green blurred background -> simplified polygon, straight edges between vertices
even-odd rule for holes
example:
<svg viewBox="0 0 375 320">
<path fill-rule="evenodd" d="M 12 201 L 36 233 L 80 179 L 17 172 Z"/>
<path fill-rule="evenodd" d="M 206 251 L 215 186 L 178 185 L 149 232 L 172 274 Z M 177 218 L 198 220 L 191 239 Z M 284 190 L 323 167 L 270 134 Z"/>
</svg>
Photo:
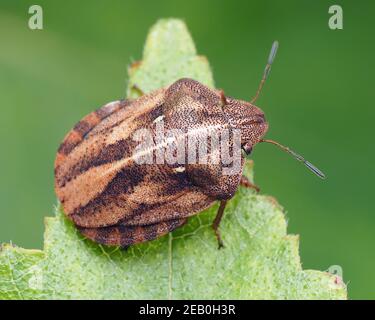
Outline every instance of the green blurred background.
<svg viewBox="0 0 375 320">
<path fill-rule="evenodd" d="M 149 27 L 160 17 L 183 17 L 191 31 L 199 53 L 207 56 L 213 69 L 217 87 L 224 88 L 228 95 L 249 100 L 256 91 L 272 41 L 279 40 L 280 49 L 268 82 L 258 103 L 266 113 L 271 126 L 268 136 L 293 147 L 326 172 L 328 179 L 323 182 L 272 145 L 260 145 L 255 149 L 256 181 L 264 193 L 274 195 L 286 209 L 290 233 L 301 234 L 300 252 L 304 268 L 326 270 L 332 265 L 340 265 L 352 299 L 375 299 L 375 218 L 372 200 L 374 187 L 373 149 L 374 93 L 374 31 L 375 3 L 371 1 L 263 1 L 204 1 L 200 0 L 178 1 L 28 1 L 0 0 L 0 141 L 1 145 L 0 168 L 0 242 L 10 242 L 29 248 L 41 248 L 43 241 L 43 216 L 53 215 L 53 207 L 56 203 L 53 187 L 53 164 L 56 150 L 65 133 L 83 116 L 104 103 L 123 97 L 125 92 L 128 64 L 141 57 L 143 44 Z M 28 7 L 33 4 L 41 4 L 44 10 L 44 31 L 28 30 Z M 344 30 L 328 29 L 328 7 L 333 4 L 341 4 L 344 12 Z"/>
</svg>

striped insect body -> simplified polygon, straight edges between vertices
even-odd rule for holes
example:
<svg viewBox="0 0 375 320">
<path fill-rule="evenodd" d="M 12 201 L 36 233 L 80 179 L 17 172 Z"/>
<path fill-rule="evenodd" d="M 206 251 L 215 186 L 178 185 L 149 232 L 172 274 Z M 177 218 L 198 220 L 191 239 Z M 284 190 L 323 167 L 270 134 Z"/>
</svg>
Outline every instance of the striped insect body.
<svg viewBox="0 0 375 320">
<path fill-rule="evenodd" d="M 276 144 L 292 155 L 321 177 L 323 173 L 293 151 L 271 140 L 262 139 L 269 129 L 264 114 L 254 103 L 268 74 L 277 49 L 277 44 L 271 48 L 271 54 L 256 96 L 251 103 L 225 96 L 222 90 L 211 89 L 192 79 L 180 79 L 166 88 L 162 88 L 133 100 L 114 101 L 89 114 L 76 124 L 66 136 L 58 150 L 55 162 L 55 190 L 66 215 L 84 236 L 98 243 L 125 247 L 158 238 L 185 224 L 188 218 L 211 206 L 216 200 L 221 202 L 213 227 L 221 248 L 223 243 L 218 229 L 227 201 L 231 199 L 240 185 L 259 189 L 242 175 L 245 157 L 258 142 L 267 142 Z"/>
</svg>

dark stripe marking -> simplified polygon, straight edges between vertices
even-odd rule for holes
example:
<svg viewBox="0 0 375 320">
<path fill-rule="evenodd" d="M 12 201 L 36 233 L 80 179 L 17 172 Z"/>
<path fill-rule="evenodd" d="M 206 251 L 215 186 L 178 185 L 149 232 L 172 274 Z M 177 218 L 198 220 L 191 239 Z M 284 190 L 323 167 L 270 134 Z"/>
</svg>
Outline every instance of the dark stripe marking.
<svg viewBox="0 0 375 320">
<path fill-rule="evenodd" d="M 98 243 L 106 245 L 117 245 L 122 247 L 153 240 L 170 232 L 186 223 L 187 219 L 177 219 L 145 226 L 126 226 L 120 225 L 98 228 L 78 228 L 81 233 L 88 238 Z"/>
<path fill-rule="evenodd" d="M 127 157 L 131 157 L 136 146 L 138 146 L 139 142 L 134 140 L 132 136 L 130 136 L 125 139 L 119 140 L 112 144 L 104 146 L 97 154 L 88 155 L 86 154 L 72 167 L 70 171 L 64 174 L 64 176 L 57 180 L 59 187 L 63 187 L 69 182 L 81 174 L 90 169 L 94 167 L 100 166 L 105 164 L 117 161 Z M 139 117 L 133 120 L 143 126 L 145 123 L 149 123 L 148 118 L 151 116 L 148 114 L 144 114 Z M 162 106 L 159 106 L 156 114 L 162 113 Z M 100 132 L 104 135 L 106 131 L 107 132 L 109 128 L 107 128 Z M 126 120 L 121 120 L 122 122 Z"/>
<path fill-rule="evenodd" d="M 93 126 L 93 124 L 86 121 L 86 120 L 82 120 L 75 125 L 73 130 L 74 130 L 80 134 L 83 138 L 90 130 L 93 130 L 91 129 L 99 123 L 97 121 Z"/>
<path fill-rule="evenodd" d="M 143 181 L 145 174 L 144 167 L 139 165 L 134 164 L 133 166 L 125 167 L 120 171 L 117 174 L 108 184 L 104 190 L 94 198 L 88 202 L 88 204 L 79 207 L 74 210 L 71 216 L 74 221 L 75 219 L 74 215 L 82 216 L 87 215 L 91 215 L 98 212 L 101 212 L 102 209 L 109 205 L 113 205 L 121 208 L 126 206 L 126 201 L 118 196 L 124 194 L 131 194 L 136 186 Z"/>
<path fill-rule="evenodd" d="M 156 224 L 151 225 L 147 226 L 147 228 L 144 228 L 144 241 L 149 241 L 154 239 L 158 237 L 158 225 Z"/>
<path fill-rule="evenodd" d="M 76 147 L 77 143 L 76 142 L 72 143 L 67 138 L 60 146 L 58 150 L 58 153 L 62 154 L 66 156 L 67 155 Z"/>
<path fill-rule="evenodd" d="M 105 105 L 93 112 L 84 117 L 81 121 L 78 122 L 67 136 L 59 147 L 58 152 L 67 155 L 71 153 L 75 147 L 77 147 L 83 140 L 86 135 L 102 120 L 130 103 L 131 102 L 127 100 L 123 100 L 113 106 L 111 105 Z M 97 118 L 97 121 L 94 119 Z"/>
<path fill-rule="evenodd" d="M 119 231 L 121 236 L 119 245 L 123 247 L 131 245 L 135 243 L 134 235 L 134 231 L 131 227 L 119 226 L 117 227 Z"/>
</svg>

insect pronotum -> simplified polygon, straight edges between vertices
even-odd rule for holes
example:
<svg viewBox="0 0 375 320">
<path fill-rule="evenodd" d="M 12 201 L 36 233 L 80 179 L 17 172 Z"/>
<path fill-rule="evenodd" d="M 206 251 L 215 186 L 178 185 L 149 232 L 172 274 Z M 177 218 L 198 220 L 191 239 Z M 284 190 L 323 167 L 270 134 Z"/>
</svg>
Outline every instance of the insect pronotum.
<svg viewBox="0 0 375 320">
<path fill-rule="evenodd" d="M 144 95 L 137 99 L 111 102 L 83 118 L 66 136 L 59 148 L 55 163 L 55 190 L 67 216 L 84 236 L 98 243 L 125 247 L 160 237 L 183 225 L 189 217 L 212 205 L 216 201 L 220 201 L 220 207 L 212 225 L 220 247 L 223 245 L 218 228 L 228 200 L 232 198 L 239 185 L 260 190 L 242 175 L 245 155 L 250 154 L 256 143 L 263 142 L 274 144 L 290 154 L 321 178 L 325 177 L 322 172 L 295 152 L 275 141 L 262 138 L 269 129 L 264 114 L 255 104 L 268 76 L 279 44 L 274 42 L 258 89 L 251 103 L 226 96 L 222 90 L 211 89 L 192 79 L 180 79 L 169 86 Z M 174 134 L 159 137 L 160 128 Z M 169 152 L 169 158 L 159 157 Z M 233 170 L 237 159 L 237 170 Z M 223 161 L 229 156 L 229 161 Z M 200 158 L 196 159 L 197 152 Z"/>
</svg>

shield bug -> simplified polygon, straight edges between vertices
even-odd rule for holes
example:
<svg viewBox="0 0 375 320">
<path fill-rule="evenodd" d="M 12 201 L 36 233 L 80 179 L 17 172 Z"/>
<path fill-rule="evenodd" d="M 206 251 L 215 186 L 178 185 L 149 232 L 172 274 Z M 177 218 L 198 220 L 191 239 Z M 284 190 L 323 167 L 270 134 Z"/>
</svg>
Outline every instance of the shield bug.
<svg viewBox="0 0 375 320">
<path fill-rule="evenodd" d="M 262 142 L 274 144 L 289 153 L 323 179 L 324 174 L 301 156 L 275 141 L 263 139 L 268 127 L 264 114 L 255 104 L 269 73 L 279 44 L 274 41 L 262 79 L 255 96 L 250 102 L 227 97 L 222 90 L 211 89 L 192 79 L 181 79 L 169 86 L 144 95 L 137 99 L 117 101 L 107 104 L 83 118 L 67 135 L 59 148 L 55 162 L 55 190 L 67 217 L 72 220 L 82 234 L 95 242 L 107 245 L 127 246 L 155 239 L 183 225 L 189 217 L 212 205 L 216 200 L 221 202 L 212 225 L 221 248 L 222 242 L 218 228 L 227 202 L 235 193 L 239 185 L 257 189 L 249 180 L 242 176 L 245 155 L 249 155 L 256 144 Z M 159 137 L 160 125 L 175 135 Z M 192 161 L 192 153 L 204 155 L 197 161 Z M 169 150 L 171 161 L 159 156 Z M 236 153 L 238 162 L 237 170 L 232 171 Z M 230 154 L 229 161 L 222 161 L 225 154 Z M 181 145 L 189 146 L 179 153 Z M 149 137 L 144 142 L 140 137 Z M 214 138 L 213 131 L 219 139 Z M 195 144 L 190 143 L 194 137 Z"/>
</svg>

